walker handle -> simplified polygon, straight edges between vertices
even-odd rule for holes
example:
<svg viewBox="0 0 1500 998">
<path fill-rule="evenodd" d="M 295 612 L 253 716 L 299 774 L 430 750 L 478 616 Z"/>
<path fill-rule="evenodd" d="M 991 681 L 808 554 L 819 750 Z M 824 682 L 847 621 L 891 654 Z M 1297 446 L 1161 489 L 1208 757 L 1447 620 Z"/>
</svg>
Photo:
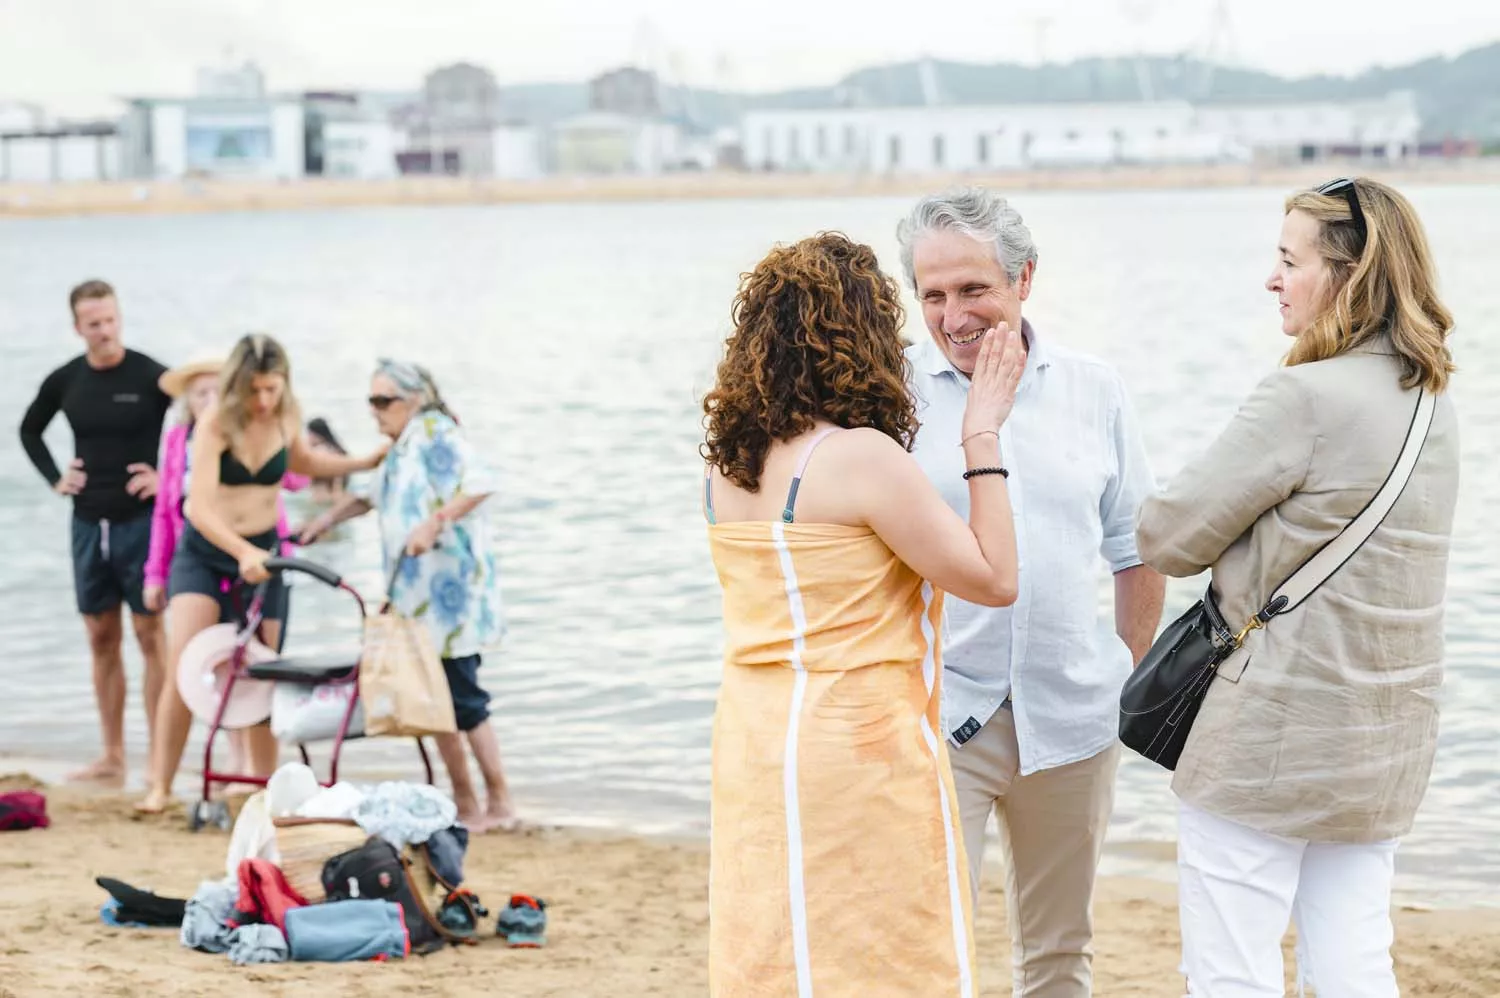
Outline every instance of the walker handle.
<svg viewBox="0 0 1500 998">
<path fill-rule="evenodd" d="M 331 569 L 317 563 L 298 558 L 272 557 L 265 561 L 264 566 L 268 571 L 274 573 L 292 571 L 310 575 L 332 588 L 341 588 L 343 578 Z"/>
</svg>

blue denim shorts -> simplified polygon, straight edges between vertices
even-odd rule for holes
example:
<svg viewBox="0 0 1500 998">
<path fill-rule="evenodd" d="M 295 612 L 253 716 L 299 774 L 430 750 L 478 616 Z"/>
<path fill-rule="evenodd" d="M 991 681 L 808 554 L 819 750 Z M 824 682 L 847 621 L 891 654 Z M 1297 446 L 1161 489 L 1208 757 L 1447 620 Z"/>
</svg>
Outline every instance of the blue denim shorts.
<svg viewBox="0 0 1500 998">
<path fill-rule="evenodd" d="M 452 698 L 457 729 L 461 732 L 467 732 L 480 725 L 489 718 L 488 704 L 491 696 L 479 685 L 477 673 L 482 660 L 479 654 L 453 658 L 443 658 L 442 662 Z"/>
<path fill-rule="evenodd" d="M 93 615 L 114 611 L 122 602 L 128 604 L 133 614 L 148 616 L 143 594 L 144 568 L 150 548 L 151 516 L 149 512 L 123 521 L 93 521 L 74 516 L 71 529 L 71 544 L 76 603 L 79 613 Z"/>
</svg>

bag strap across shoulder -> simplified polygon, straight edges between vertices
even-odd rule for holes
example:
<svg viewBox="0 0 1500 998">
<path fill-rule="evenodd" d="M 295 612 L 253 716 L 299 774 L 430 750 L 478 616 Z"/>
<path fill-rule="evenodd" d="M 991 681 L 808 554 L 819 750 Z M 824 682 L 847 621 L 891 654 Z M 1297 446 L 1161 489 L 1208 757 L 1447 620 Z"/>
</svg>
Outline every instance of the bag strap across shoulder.
<svg viewBox="0 0 1500 998">
<path fill-rule="evenodd" d="M 1382 485 L 1362 511 L 1347 524 L 1340 533 L 1312 555 L 1278 586 L 1262 608 L 1236 637 L 1235 644 L 1241 643 L 1250 631 L 1263 627 L 1276 616 L 1294 610 L 1339 570 L 1373 534 L 1394 506 L 1410 479 L 1428 435 L 1435 410 L 1436 396 L 1425 389 L 1421 389 L 1403 447 L 1391 471 Z"/>
</svg>

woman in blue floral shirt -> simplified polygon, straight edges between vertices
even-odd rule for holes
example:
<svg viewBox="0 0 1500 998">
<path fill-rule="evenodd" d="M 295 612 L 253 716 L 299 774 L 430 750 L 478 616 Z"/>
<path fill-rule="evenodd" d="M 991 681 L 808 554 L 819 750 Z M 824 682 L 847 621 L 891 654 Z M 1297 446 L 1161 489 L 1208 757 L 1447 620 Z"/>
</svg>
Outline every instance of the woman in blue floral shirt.
<svg viewBox="0 0 1500 998">
<path fill-rule="evenodd" d="M 318 517 L 301 533 L 304 544 L 339 522 L 378 508 L 385 571 L 392 584 L 390 598 L 397 613 L 426 621 L 442 660 L 452 694 L 459 733 L 435 739 L 448 771 L 460 820 L 474 832 L 512 829 L 518 825 L 501 766 L 498 739 L 489 718 L 489 696 L 477 681 L 482 649 L 498 643 L 504 630 L 497 565 L 482 503 L 497 487 L 492 471 L 478 460 L 429 373 L 417 365 L 381 359 L 372 380 L 369 402 L 381 432 L 394 441 L 376 476 L 370 497 L 354 497 Z M 487 807 L 481 811 L 464 752 L 465 737 L 486 783 Z"/>
</svg>

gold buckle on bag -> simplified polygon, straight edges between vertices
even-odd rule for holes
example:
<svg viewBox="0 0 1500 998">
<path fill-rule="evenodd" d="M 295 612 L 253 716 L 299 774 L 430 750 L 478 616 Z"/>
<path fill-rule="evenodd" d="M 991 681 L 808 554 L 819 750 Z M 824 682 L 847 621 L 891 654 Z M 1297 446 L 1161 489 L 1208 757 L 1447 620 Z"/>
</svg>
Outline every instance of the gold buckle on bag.
<svg viewBox="0 0 1500 998">
<path fill-rule="evenodd" d="M 1236 648 L 1240 647 L 1250 632 L 1254 630 L 1263 629 L 1264 623 L 1255 615 L 1250 621 L 1234 638 L 1234 644 Z"/>
</svg>

